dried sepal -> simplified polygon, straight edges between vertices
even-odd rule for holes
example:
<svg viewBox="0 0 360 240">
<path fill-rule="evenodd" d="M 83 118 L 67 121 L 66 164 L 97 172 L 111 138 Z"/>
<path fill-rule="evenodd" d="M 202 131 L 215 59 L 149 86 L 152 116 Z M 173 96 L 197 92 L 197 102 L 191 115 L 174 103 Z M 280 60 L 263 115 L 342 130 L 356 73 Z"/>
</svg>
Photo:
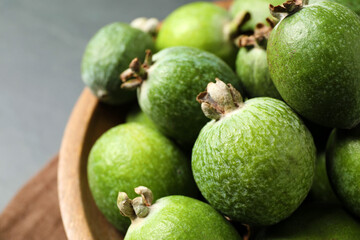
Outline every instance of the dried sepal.
<svg viewBox="0 0 360 240">
<path fill-rule="evenodd" d="M 267 41 L 274 26 L 275 26 L 275 22 L 268 18 L 266 19 L 270 26 L 266 26 L 266 25 L 262 23 L 258 23 L 255 28 L 254 33 L 254 34 L 249 36 L 245 35 L 241 35 L 235 42 L 238 47 L 261 47 L 265 49 L 267 44 Z"/>
<path fill-rule="evenodd" d="M 299 11 L 303 8 L 303 6 L 307 5 L 309 1 L 307 0 L 289 0 L 280 5 L 276 6 L 273 6 L 271 3 L 269 7 L 271 15 L 280 20 L 287 16 Z"/>
<path fill-rule="evenodd" d="M 129 65 L 129 68 L 124 71 L 120 74 L 120 78 L 123 83 L 120 88 L 129 89 L 135 89 L 141 85 L 143 81 L 147 79 L 147 72 L 150 67 L 153 63 L 152 58 L 152 54 L 151 50 L 146 50 L 146 54 L 144 64 L 142 64 L 138 58 L 133 59 Z"/>
<path fill-rule="evenodd" d="M 217 78 L 215 83 L 211 82 L 207 85 L 206 91 L 200 93 L 197 97 L 197 101 L 201 104 L 201 107 L 206 117 L 211 119 L 218 120 L 224 116 L 228 113 L 233 111 L 241 107 L 242 103 L 242 98 L 240 93 L 230 84 L 226 84 Z"/>
</svg>

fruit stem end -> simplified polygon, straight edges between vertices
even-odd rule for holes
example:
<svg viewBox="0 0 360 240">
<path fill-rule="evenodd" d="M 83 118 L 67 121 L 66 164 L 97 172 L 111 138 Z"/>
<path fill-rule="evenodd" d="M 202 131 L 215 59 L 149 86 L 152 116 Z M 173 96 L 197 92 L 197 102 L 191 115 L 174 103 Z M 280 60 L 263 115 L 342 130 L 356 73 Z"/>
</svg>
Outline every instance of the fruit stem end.
<svg viewBox="0 0 360 240">
<path fill-rule="evenodd" d="M 226 84 L 219 79 L 217 77 L 215 83 L 211 82 L 208 84 L 206 90 L 198 95 L 196 99 L 200 104 L 205 116 L 211 119 L 218 120 L 227 114 L 239 108 L 243 105 L 243 100 L 241 94 L 230 84 Z"/>
<path fill-rule="evenodd" d="M 120 78 L 123 83 L 120 88 L 127 89 L 135 89 L 140 86 L 141 86 L 142 82 L 147 79 L 148 75 L 148 71 L 149 67 L 153 64 L 152 57 L 152 53 L 150 49 L 146 50 L 146 54 L 144 64 L 142 64 L 138 58 L 133 59 L 129 65 L 129 68 L 122 72 L 120 76 Z"/>
<path fill-rule="evenodd" d="M 304 6 L 309 4 L 309 0 L 289 0 L 278 6 L 273 6 L 271 3 L 269 7 L 271 15 L 276 18 L 280 20 L 281 20 L 287 16 L 291 15 L 301 10 Z"/>
<path fill-rule="evenodd" d="M 131 200 L 125 192 L 119 192 L 117 200 L 117 205 L 119 209 L 121 215 L 128 217 L 133 221 L 134 220 L 139 217 L 139 218 L 143 218 L 147 216 L 148 215 L 150 211 L 149 207 L 151 206 L 153 199 L 153 195 L 151 190 L 146 187 L 142 186 L 140 186 L 134 189 L 137 194 L 141 195 L 141 197 L 137 197 L 132 200 Z"/>
</svg>

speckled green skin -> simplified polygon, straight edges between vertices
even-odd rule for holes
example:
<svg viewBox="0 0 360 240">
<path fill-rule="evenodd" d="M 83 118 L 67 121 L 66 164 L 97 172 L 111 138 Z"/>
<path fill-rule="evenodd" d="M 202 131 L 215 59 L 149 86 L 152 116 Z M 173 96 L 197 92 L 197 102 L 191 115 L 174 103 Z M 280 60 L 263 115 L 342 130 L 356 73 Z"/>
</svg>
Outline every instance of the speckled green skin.
<svg viewBox="0 0 360 240">
<path fill-rule="evenodd" d="M 360 163 L 359 159 L 360 153 L 360 128 L 358 127 L 351 130 L 334 130 L 331 135 L 328 142 L 326 154 L 327 167 L 329 178 L 335 192 L 342 203 L 354 214 L 360 217 Z"/>
<path fill-rule="evenodd" d="M 315 168 L 315 173 L 313 183 L 310 192 L 311 200 L 328 204 L 337 204 L 340 202 L 339 201 L 334 193 L 330 184 L 326 168 L 326 162 L 325 151 L 323 151 L 319 153 L 318 152 L 317 156 Z"/>
<path fill-rule="evenodd" d="M 254 239 L 260 240 L 352 240 L 359 239 L 360 233 L 360 223 L 345 212 L 342 208 L 337 205 L 332 206 L 320 203 L 316 204 L 312 204 L 300 207 L 290 218 L 272 227 L 270 227 Z"/>
<path fill-rule="evenodd" d="M 310 0 L 311 5 L 313 3 L 315 3 L 325 1 L 330 1 L 339 3 L 349 8 L 355 12 L 359 15 L 360 15 L 360 0 Z"/>
<path fill-rule="evenodd" d="M 225 25 L 229 23 L 231 20 L 230 14 L 225 9 L 208 2 L 196 2 L 187 4 L 177 9 L 173 12 L 164 20 L 156 40 L 156 47 L 159 50 L 174 46 L 186 46 L 199 48 L 213 53 L 221 58 L 229 64 L 229 65 L 234 66 L 236 55 L 236 50 L 235 46 L 230 39 L 228 34 L 226 34 Z"/>
<path fill-rule="evenodd" d="M 82 61 L 82 68 L 81 70 L 83 82 L 87 85 L 96 96 L 99 97 L 99 91 L 103 91 L 107 93 L 106 97 L 100 99 L 100 100 L 110 104 L 121 104 L 136 99 L 136 92 L 120 89 L 121 81 L 119 77 L 122 72 L 127 69 L 131 60 L 137 57 L 142 60 L 144 59 L 146 49 L 154 49 L 154 42 L 150 35 L 132 27 L 125 23 L 116 22 L 108 25 L 100 29 L 92 38 L 89 42 L 85 50 Z"/>
<path fill-rule="evenodd" d="M 287 17 L 277 25 L 271 33 L 267 48 L 269 68 L 274 84 L 284 100 L 296 111 L 307 119 L 324 126 L 342 128 L 353 128 L 360 120 L 360 19 L 354 12 L 339 4 L 332 2 L 323 2 L 309 5 L 293 15 Z"/>
<path fill-rule="evenodd" d="M 218 121 L 210 121 L 201 131 L 193 148 L 192 159 L 192 167 L 195 180 L 202 194 L 212 206 L 231 218 L 247 224 L 258 225 L 269 225 L 277 223 L 290 215 L 301 203 L 309 192 L 313 180 L 316 151 L 311 134 L 296 114 L 282 101 L 270 98 L 254 98 L 249 100 L 239 109 L 231 113 Z"/>
<path fill-rule="evenodd" d="M 270 97 L 280 99 L 282 98 L 276 89 L 272 81 L 268 67 L 267 60 L 266 50 L 258 47 L 256 47 L 251 49 L 241 48 L 238 53 L 236 63 L 236 70 L 237 74 L 241 80 L 243 86 L 246 93 L 248 97 Z"/>
<path fill-rule="evenodd" d="M 130 223 L 129 219 L 120 215 L 117 206 L 117 198 L 118 192 L 127 192 L 131 199 L 138 196 L 134 193 L 134 188 L 140 186 L 147 186 L 152 189 L 156 199 L 169 195 L 180 194 L 193 196 L 198 193 L 192 177 L 189 161 L 175 145 L 157 131 L 142 125 L 135 123 L 126 123 L 115 127 L 103 134 L 96 142 L 92 148 L 89 156 L 88 165 L 88 178 L 91 191 L 97 205 L 101 211 L 112 224 L 122 232 L 125 232 Z"/>
<path fill-rule="evenodd" d="M 180 196 L 170 196 L 159 199 L 151 208 L 149 215 L 144 218 L 139 218 L 134 221 L 129 228 L 124 240 L 199 240 L 203 239 L 210 240 L 240 240 L 242 238 L 225 218 L 209 205 L 203 202 L 188 197 Z"/>
<path fill-rule="evenodd" d="M 201 129 L 208 121 L 202 112 L 200 104 L 196 101 L 196 97 L 199 93 L 204 91 L 208 83 L 215 80 L 216 76 L 226 83 L 230 83 L 237 88 L 240 87 L 240 82 L 235 74 L 226 63 L 216 56 L 203 50 L 187 47 L 173 47 L 165 49 L 153 56 L 154 63 L 150 68 L 148 72 L 148 79 L 146 79 L 138 90 L 138 100 L 141 108 L 164 134 L 176 140 L 182 145 L 191 147 Z"/>
<path fill-rule="evenodd" d="M 277 5 L 281 4 L 285 2 L 285 0 L 235 0 L 230 9 L 231 14 L 234 18 L 238 13 L 240 13 L 244 11 L 248 11 L 251 15 L 251 19 L 244 25 L 242 29 L 245 31 L 248 30 L 254 30 L 257 23 L 266 23 L 266 19 L 267 17 L 271 17 L 269 9 L 269 4 Z"/>
<path fill-rule="evenodd" d="M 135 110 L 130 112 L 127 116 L 126 118 L 126 122 L 133 122 L 145 125 L 153 129 L 157 129 L 156 125 L 152 122 L 152 121 L 144 112 L 139 109 L 135 109 Z"/>
</svg>

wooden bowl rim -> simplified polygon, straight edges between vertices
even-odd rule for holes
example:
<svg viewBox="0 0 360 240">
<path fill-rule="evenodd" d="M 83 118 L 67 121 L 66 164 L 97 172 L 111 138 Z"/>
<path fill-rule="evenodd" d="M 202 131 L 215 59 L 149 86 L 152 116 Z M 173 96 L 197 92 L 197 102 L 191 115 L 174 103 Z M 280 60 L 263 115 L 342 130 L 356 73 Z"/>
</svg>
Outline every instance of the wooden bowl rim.
<svg viewBox="0 0 360 240">
<path fill-rule="evenodd" d="M 86 215 L 80 195 L 81 190 L 80 175 L 80 159 L 82 155 L 83 145 L 88 130 L 88 126 L 99 103 L 96 97 L 86 88 L 82 92 L 71 114 L 66 127 L 62 141 L 59 155 L 58 176 L 58 190 L 60 210 L 65 231 L 68 239 L 79 239 L 79 231 L 81 230 L 82 239 L 93 239 L 93 235 L 89 224 L 85 217 Z M 70 213 L 77 213 L 75 214 L 68 214 Z"/>
</svg>

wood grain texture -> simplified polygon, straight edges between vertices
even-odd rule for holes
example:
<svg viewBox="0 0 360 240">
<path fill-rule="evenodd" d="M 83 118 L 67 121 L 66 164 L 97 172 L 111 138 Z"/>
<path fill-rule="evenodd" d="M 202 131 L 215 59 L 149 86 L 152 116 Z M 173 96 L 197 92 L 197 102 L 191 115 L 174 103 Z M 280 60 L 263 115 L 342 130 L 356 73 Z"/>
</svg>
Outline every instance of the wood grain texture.
<svg viewBox="0 0 360 240">
<path fill-rule="evenodd" d="M 58 199 L 57 184 L 57 173 L 58 157 L 54 157 L 48 165 L 47 165 L 21 189 L 4 210 L 0 216 L 0 240 L 41 240 L 45 239 L 50 240 L 65 240 L 66 237 L 60 214 Z"/>
</svg>

